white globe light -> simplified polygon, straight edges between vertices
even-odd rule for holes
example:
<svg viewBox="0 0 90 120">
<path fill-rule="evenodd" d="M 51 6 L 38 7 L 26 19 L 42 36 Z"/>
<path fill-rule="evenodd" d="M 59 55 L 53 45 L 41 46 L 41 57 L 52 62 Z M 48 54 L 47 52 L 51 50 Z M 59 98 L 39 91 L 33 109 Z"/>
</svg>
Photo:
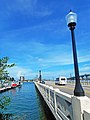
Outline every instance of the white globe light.
<svg viewBox="0 0 90 120">
<path fill-rule="evenodd" d="M 71 23 L 75 23 L 76 25 L 77 21 L 77 14 L 71 11 L 70 11 L 69 15 L 68 13 L 66 17 L 67 25 L 69 25 Z"/>
</svg>

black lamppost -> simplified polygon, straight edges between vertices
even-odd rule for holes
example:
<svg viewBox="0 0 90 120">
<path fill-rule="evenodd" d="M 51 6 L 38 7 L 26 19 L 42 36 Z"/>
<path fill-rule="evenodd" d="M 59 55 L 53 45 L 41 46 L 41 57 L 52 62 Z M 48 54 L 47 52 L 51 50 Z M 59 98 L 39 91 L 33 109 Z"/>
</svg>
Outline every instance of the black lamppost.
<svg viewBox="0 0 90 120">
<path fill-rule="evenodd" d="M 70 12 L 66 17 L 67 24 L 69 28 L 71 31 L 72 43 L 73 55 L 74 63 L 75 77 L 76 81 L 75 85 L 74 94 L 76 96 L 85 96 L 85 94 L 80 82 L 79 71 L 78 66 L 78 62 L 76 49 L 76 45 L 75 40 L 74 31 L 77 21 L 77 14 L 73 12 L 70 10 Z"/>
<path fill-rule="evenodd" d="M 41 70 L 39 70 L 39 80 L 41 84 Z"/>
</svg>

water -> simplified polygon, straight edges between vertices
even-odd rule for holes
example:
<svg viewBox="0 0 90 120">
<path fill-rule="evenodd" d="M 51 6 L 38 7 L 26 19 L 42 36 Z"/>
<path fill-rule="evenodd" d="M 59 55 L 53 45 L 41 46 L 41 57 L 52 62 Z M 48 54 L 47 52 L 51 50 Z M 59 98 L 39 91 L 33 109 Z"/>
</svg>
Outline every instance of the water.
<svg viewBox="0 0 90 120">
<path fill-rule="evenodd" d="M 31 82 L 26 82 L 28 83 L 24 83 L 21 87 L 18 87 L 14 89 L 12 89 L 6 92 L 0 93 L 0 97 L 4 95 L 9 96 L 10 96 L 11 100 L 11 102 L 9 106 L 8 105 L 8 109 L 3 113 L 7 114 L 7 120 L 54 120 L 54 118 L 50 111 L 45 104 L 45 102 L 43 102 L 43 100 L 40 96 L 33 83 Z"/>
</svg>

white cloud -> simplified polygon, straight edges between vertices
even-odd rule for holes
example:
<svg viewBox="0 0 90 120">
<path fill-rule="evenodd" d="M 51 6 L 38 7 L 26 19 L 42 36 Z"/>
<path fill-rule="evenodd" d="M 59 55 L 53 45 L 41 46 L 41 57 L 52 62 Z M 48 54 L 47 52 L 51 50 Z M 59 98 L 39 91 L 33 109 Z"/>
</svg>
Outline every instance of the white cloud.
<svg viewBox="0 0 90 120">
<path fill-rule="evenodd" d="M 32 73 L 32 70 L 31 69 L 27 69 L 22 67 L 16 66 L 12 67 L 14 68 L 10 68 L 8 69 L 9 73 L 10 76 L 15 78 L 16 80 L 20 78 L 21 75 L 22 77 L 22 75 L 26 77 L 26 78 L 29 77 L 30 77 L 30 73 Z"/>
<path fill-rule="evenodd" d="M 88 53 L 86 54 L 83 53 L 82 56 L 79 57 L 79 62 L 85 62 L 90 61 L 90 57 Z"/>
<path fill-rule="evenodd" d="M 45 6 L 37 3 L 40 1 L 36 0 L 12 0 L 14 1 L 9 0 L 8 4 L 6 4 L 5 8 L 4 12 L 3 10 L 4 14 L 6 13 L 8 15 L 12 14 L 13 12 L 17 12 L 22 14 L 23 15 L 29 15 L 38 17 L 42 17 L 47 16 L 52 14 L 52 12 L 49 8 L 48 6 Z"/>
<path fill-rule="evenodd" d="M 42 70 L 42 78 L 51 79 L 53 80 L 54 79 L 55 81 L 56 77 L 63 76 L 69 77 L 70 73 L 71 73 L 73 77 L 74 75 L 74 71 L 72 70 L 61 70 L 59 71 L 51 71 L 43 72 Z"/>
<path fill-rule="evenodd" d="M 11 3 L 8 7 L 9 10 L 16 11 L 27 14 L 28 13 L 32 13 L 35 6 L 37 2 L 37 0 L 15 0 L 12 2 Z"/>
<path fill-rule="evenodd" d="M 14 46 L 16 54 L 16 56 L 14 56 L 14 60 L 16 59 L 17 60 L 18 58 L 18 62 L 19 66 L 15 66 L 17 67 L 11 69 L 10 71 L 10 75 L 12 76 L 16 76 L 14 77 L 19 78 L 20 75 L 24 75 L 27 76 L 28 79 L 30 76 L 34 77 L 34 75 L 38 74 L 32 71 L 35 71 L 35 69 L 40 69 L 38 68 L 45 69 L 52 68 L 56 66 L 56 67 L 62 65 L 66 65 L 73 64 L 72 53 L 70 46 L 67 44 L 57 44 L 59 45 L 44 44 L 39 42 L 33 41 L 27 41 L 25 44 L 21 45 L 18 42 L 18 46 L 20 46 L 19 49 L 15 49 L 18 48 L 18 47 L 15 47 L 15 44 Z M 68 76 L 71 72 L 72 74 L 72 70 L 61 70 L 61 71 L 49 72 L 51 73 L 47 72 L 48 73 L 44 76 L 48 76 L 52 75 L 51 76 L 55 73 L 56 75 L 54 76 L 57 76 L 60 72 L 60 74 L 64 74 L 66 71 L 66 75 L 68 72 Z M 83 55 L 79 57 L 79 62 L 83 62 L 90 61 L 90 59 L 88 55 L 85 54 L 81 54 Z M 90 70 L 88 66 L 84 66 L 81 70 L 80 68 L 80 73 L 85 71 L 89 71 Z M 22 51 L 23 55 L 21 55 L 21 53 L 21 51 L 20 53 L 20 55 L 19 54 L 19 50 Z M 23 64 L 22 64 L 20 68 L 20 65 L 22 62 Z M 16 61 L 12 61 L 14 62 Z M 24 63 L 23 62 L 24 60 Z"/>
<path fill-rule="evenodd" d="M 83 72 L 89 72 L 90 74 L 90 63 L 86 63 L 88 64 L 84 64 L 82 65 L 84 66 L 80 67 L 80 71 Z"/>
<path fill-rule="evenodd" d="M 22 45 L 20 45 L 19 49 L 18 49 L 14 51 L 18 51 L 15 53 L 20 53 L 18 52 L 22 53 L 19 51 L 22 51 L 23 55 L 22 57 L 22 55 L 18 56 L 17 60 L 18 59 L 20 58 L 20 60 L 26 59 L 25 60 L 25 64 L 27 61 L 27 64 L 33 63 L 38 64 L 42 66 L 46 66 L 46 67 L 50 66 L 61 65 L 66 65 L 74 63 L 72 61 L 72 54 L 69 46 L 67 45 L 61 45 L 63 44 L 57 45 L 46 45 L 42 43 L 36 42 L 28 42 Z M 14 47 L 17 48 L 19 47 Z"/>
</svg>

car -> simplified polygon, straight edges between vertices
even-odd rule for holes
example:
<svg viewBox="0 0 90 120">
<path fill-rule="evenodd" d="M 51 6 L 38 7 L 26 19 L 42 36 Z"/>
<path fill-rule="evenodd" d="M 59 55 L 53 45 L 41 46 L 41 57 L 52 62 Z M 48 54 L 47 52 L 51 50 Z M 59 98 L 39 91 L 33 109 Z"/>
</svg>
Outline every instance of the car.
<svg viewBox="0 0 90 120">
<path fill-rule="evenodd" d="M 45 81 L 41 81 L 42 84 L 45 84 Z"/>
</svg>

